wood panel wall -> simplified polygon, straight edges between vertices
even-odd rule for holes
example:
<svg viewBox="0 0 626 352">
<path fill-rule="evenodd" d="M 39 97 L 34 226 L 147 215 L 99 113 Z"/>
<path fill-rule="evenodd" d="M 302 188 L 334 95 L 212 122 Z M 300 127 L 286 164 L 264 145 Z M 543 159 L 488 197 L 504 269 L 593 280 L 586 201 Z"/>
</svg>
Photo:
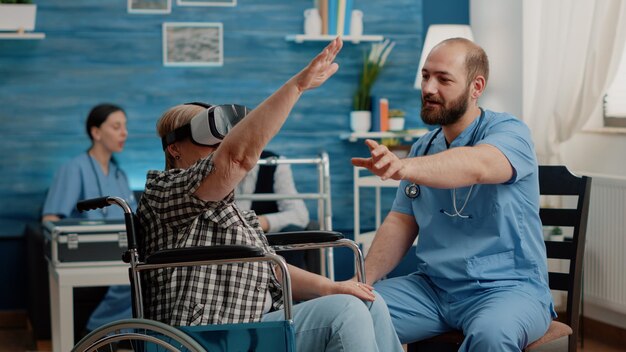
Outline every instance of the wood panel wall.
<svg viewBox="0 0 626 352">
<path fill-rule="evenodd" d="M 10 222 L 19 230 L 21 222 L 37 219 L 45 191 L 58 165 L 90 147 L 83 127 L 88 110 L 95 104 L 106 101 L 118 104 L 127 110 L 130 136 L 126 148 L 117 158 L 130 177 L 133 188 L 142 188 L 147 169 L 162 168 L 163 159 L 155 129 L 155 122 L 163 111 L 175 104 L 195 100 L 217 103 L 238 102 L 254 107 L 299 69 L 323 47 L 324 43 L 297 44 L 283 39 L 288 34 L 302 33 L 304 9 L 312 6 L 312 0 L 240 0 L 236 7 L 181 7 L 174 4 L 169 15 L 127 14 L 125 1 L 71 0 L 42 1 L 38 1 L 37 31 L 47 33 L 44 40 L 0 40 L 0 146 L 7 156 L 0 161 L 0 225 Z M 316 156 L 322 149 L 330 153 L 335 228 L 352 228 L 352 171 L 349 161 L 351 156 L 365 153 L 365 147 L 339 139 L 339 135 L 350 130 L 348 117 L 364 51 L 370 44 L 347 44 L 338 60 L 341 67 L 339 73 L 321 89 L 304 95 L 281 132 L 270 144 L 270 148 L 283 155 L 294 157 Z M 409 127 L 419 127 L 418 92 L 412 88 L 422 38 L 421 1 L 400 0 L 390 3 L 371 0 L 355 1 L 355 7 L 364 11 L 365 34 L 380 34 L 398 42 L 374 90 L 390 99 L 391 105 L 409 111 Z M 203 21 L 224 23 L 224 65 L 220 67 L 189 68 L 163 67 L 161 24 L 165 22 Z M 298 187 L 304 191 L 313 190 L 316 185 L 310 172 L 296 173 Z"/>
<path fill-rule="evenodd" d="M 155 123 L 163 111 L 176 104 L 195 100 L 217 103 L 237 102 L 254 107 L 304 65 L 323 47 L 324 43 L 298 44 L 284 40 L 286 35 L 302 33 L 304 9 L 312 7 L 313 0 L 239 0 L 236 7 L 180 7 L 173 2 L 171 15 L 143 15 L 126 13 L 126 0 L 35 0 L 38 7 L 36 31 L 46 33 L 45 40 L 0 40 L 0 149 L 3 153 L 0 163 L 0 245 L 3 252 L 0 279 L 15 282 L 17 286 L 0 291 L 0 309 L 13 309 L 24 306 L 25 279 L 23 234 L 25 223 L 38 221 L 45 192 L 59 165 L 87 149 L 90 143 L 83 128 L 86 116 L 92 106 L 101 102 L 111 102 L 123 106 L 128 114 L 129 138 L 125 150 L 116 157 L 129 176 L 134 190 L 143 188 L 146 170 L 163 168 L 163 156 L 155 130 Z M 331 164 L 333 219 L 334 227 L 351 235 L 353 223 L 351 156 L 367 154 L 362 142 L 353 143 L 340 139 L 340 135 L 349 131 L 349 111 L 367 43 L 346 44 L 338 59 L 340 70 L 323 88 L 304 94 L 281 132 L 270 144 L 269 148 L 288 157 L 312 157 L 323 151 L 329 152 Z M 419 117 L 419 91 L 412 89 L 425 30 L 430 23 L 469 23 L 468 0 L 423 1 L 419 0 L 354 0 L 355 7 L 364 11 L 364 34 L 380 34 L 397 42 L 373 93 L 389 98 L 391 107 L 407 110 L 407 128 L 423 127 Z M 186 68 L 162 66 L 162 22 L 223 22 L 224 34 L 224 65 L 220 67 Z M 293 168 L 299 191 L 314 192 L 318 183 L 310 168 Z M 362 228 L 374 227 L 372 192 L 362 194 Z M 392 199 L 392 193 L 384 197 L 388 207 Z M 315 215 L 315 203 L 310 203 L 310 211 Z"/>
</svg>

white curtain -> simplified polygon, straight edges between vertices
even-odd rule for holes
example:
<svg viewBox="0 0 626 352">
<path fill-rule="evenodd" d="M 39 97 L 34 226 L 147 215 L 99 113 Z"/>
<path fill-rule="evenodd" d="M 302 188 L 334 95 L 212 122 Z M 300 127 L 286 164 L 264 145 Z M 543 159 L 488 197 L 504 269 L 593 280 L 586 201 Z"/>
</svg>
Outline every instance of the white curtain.
<svg viewBox="0 0 626 352">
<path fill-rule="evenodd" d="M 619 64 L 626 35 L 626 1 L 616 0 L 524 0 L 524 62 L 523 73 L 524 79 L 523 118 L 532 131 L 538 157 L 541 164 L 560 164 L 560 144 L 566 141 L 582 128 L 602 102 L 603 95 L 610 84 Z"/>
</svg>

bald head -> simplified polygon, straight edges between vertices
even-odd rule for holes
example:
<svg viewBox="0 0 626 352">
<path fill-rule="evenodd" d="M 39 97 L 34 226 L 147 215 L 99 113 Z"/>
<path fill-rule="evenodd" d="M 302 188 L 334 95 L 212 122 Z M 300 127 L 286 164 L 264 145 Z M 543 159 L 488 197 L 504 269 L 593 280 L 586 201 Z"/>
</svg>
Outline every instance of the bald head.
<svg viewBox="0 0 626 352">
<path fill-rule="evenodd" d="M 465 66 L 467 73 L 467 80 L 468 84 L 474 80 L 478 76 L 483 76 L 485 80 L 485 84 L 488 80 L 489 72 L 489 63 L 488 58 L 484 50 L 479 46 L 470 40 L 463 38 L 451 38 L 443 41 L 438 44 L 432 49 L 431 53 L 439 48 L 450 47 L 460 48 L 465 54 Z"/>
</svg>

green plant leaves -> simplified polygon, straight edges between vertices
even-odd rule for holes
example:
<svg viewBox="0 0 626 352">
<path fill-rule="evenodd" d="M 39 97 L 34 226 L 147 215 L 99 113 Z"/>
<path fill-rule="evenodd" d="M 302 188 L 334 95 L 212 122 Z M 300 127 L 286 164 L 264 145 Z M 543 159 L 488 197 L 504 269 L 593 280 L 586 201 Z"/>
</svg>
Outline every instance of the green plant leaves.
<svg viewBox="0 0 626 352">
<path fill-rule="evenodd" d="M 387 39 L 380 43 L 376 43 L 372 44 L 368 54 L 364 53 L 364 59 L 362 71 L 359 80 L 359 85 L 353 99 L 353 110 L 370 110 L 371 106 L 371 90 L 377 78 L 393 48 L 396 44 L 388 39 Z"/>
</svg>

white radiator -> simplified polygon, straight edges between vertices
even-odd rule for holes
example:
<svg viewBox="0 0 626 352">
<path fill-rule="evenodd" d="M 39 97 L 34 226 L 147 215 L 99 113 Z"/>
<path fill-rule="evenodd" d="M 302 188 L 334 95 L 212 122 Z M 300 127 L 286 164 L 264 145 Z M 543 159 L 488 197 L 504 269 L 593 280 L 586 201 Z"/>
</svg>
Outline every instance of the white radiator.
<svg viewBox="0 0 626 352">
<path fill-rule="evenodd" d="M 621 315 L 626 315 L 626 178 L 613 177 L 604 175 L 591 175 L 592 181 L 584 262 L 584 290 L 585 314 L 595 319 L 606 320 L 608 315 L 616 314 Z"/>
</svg>

